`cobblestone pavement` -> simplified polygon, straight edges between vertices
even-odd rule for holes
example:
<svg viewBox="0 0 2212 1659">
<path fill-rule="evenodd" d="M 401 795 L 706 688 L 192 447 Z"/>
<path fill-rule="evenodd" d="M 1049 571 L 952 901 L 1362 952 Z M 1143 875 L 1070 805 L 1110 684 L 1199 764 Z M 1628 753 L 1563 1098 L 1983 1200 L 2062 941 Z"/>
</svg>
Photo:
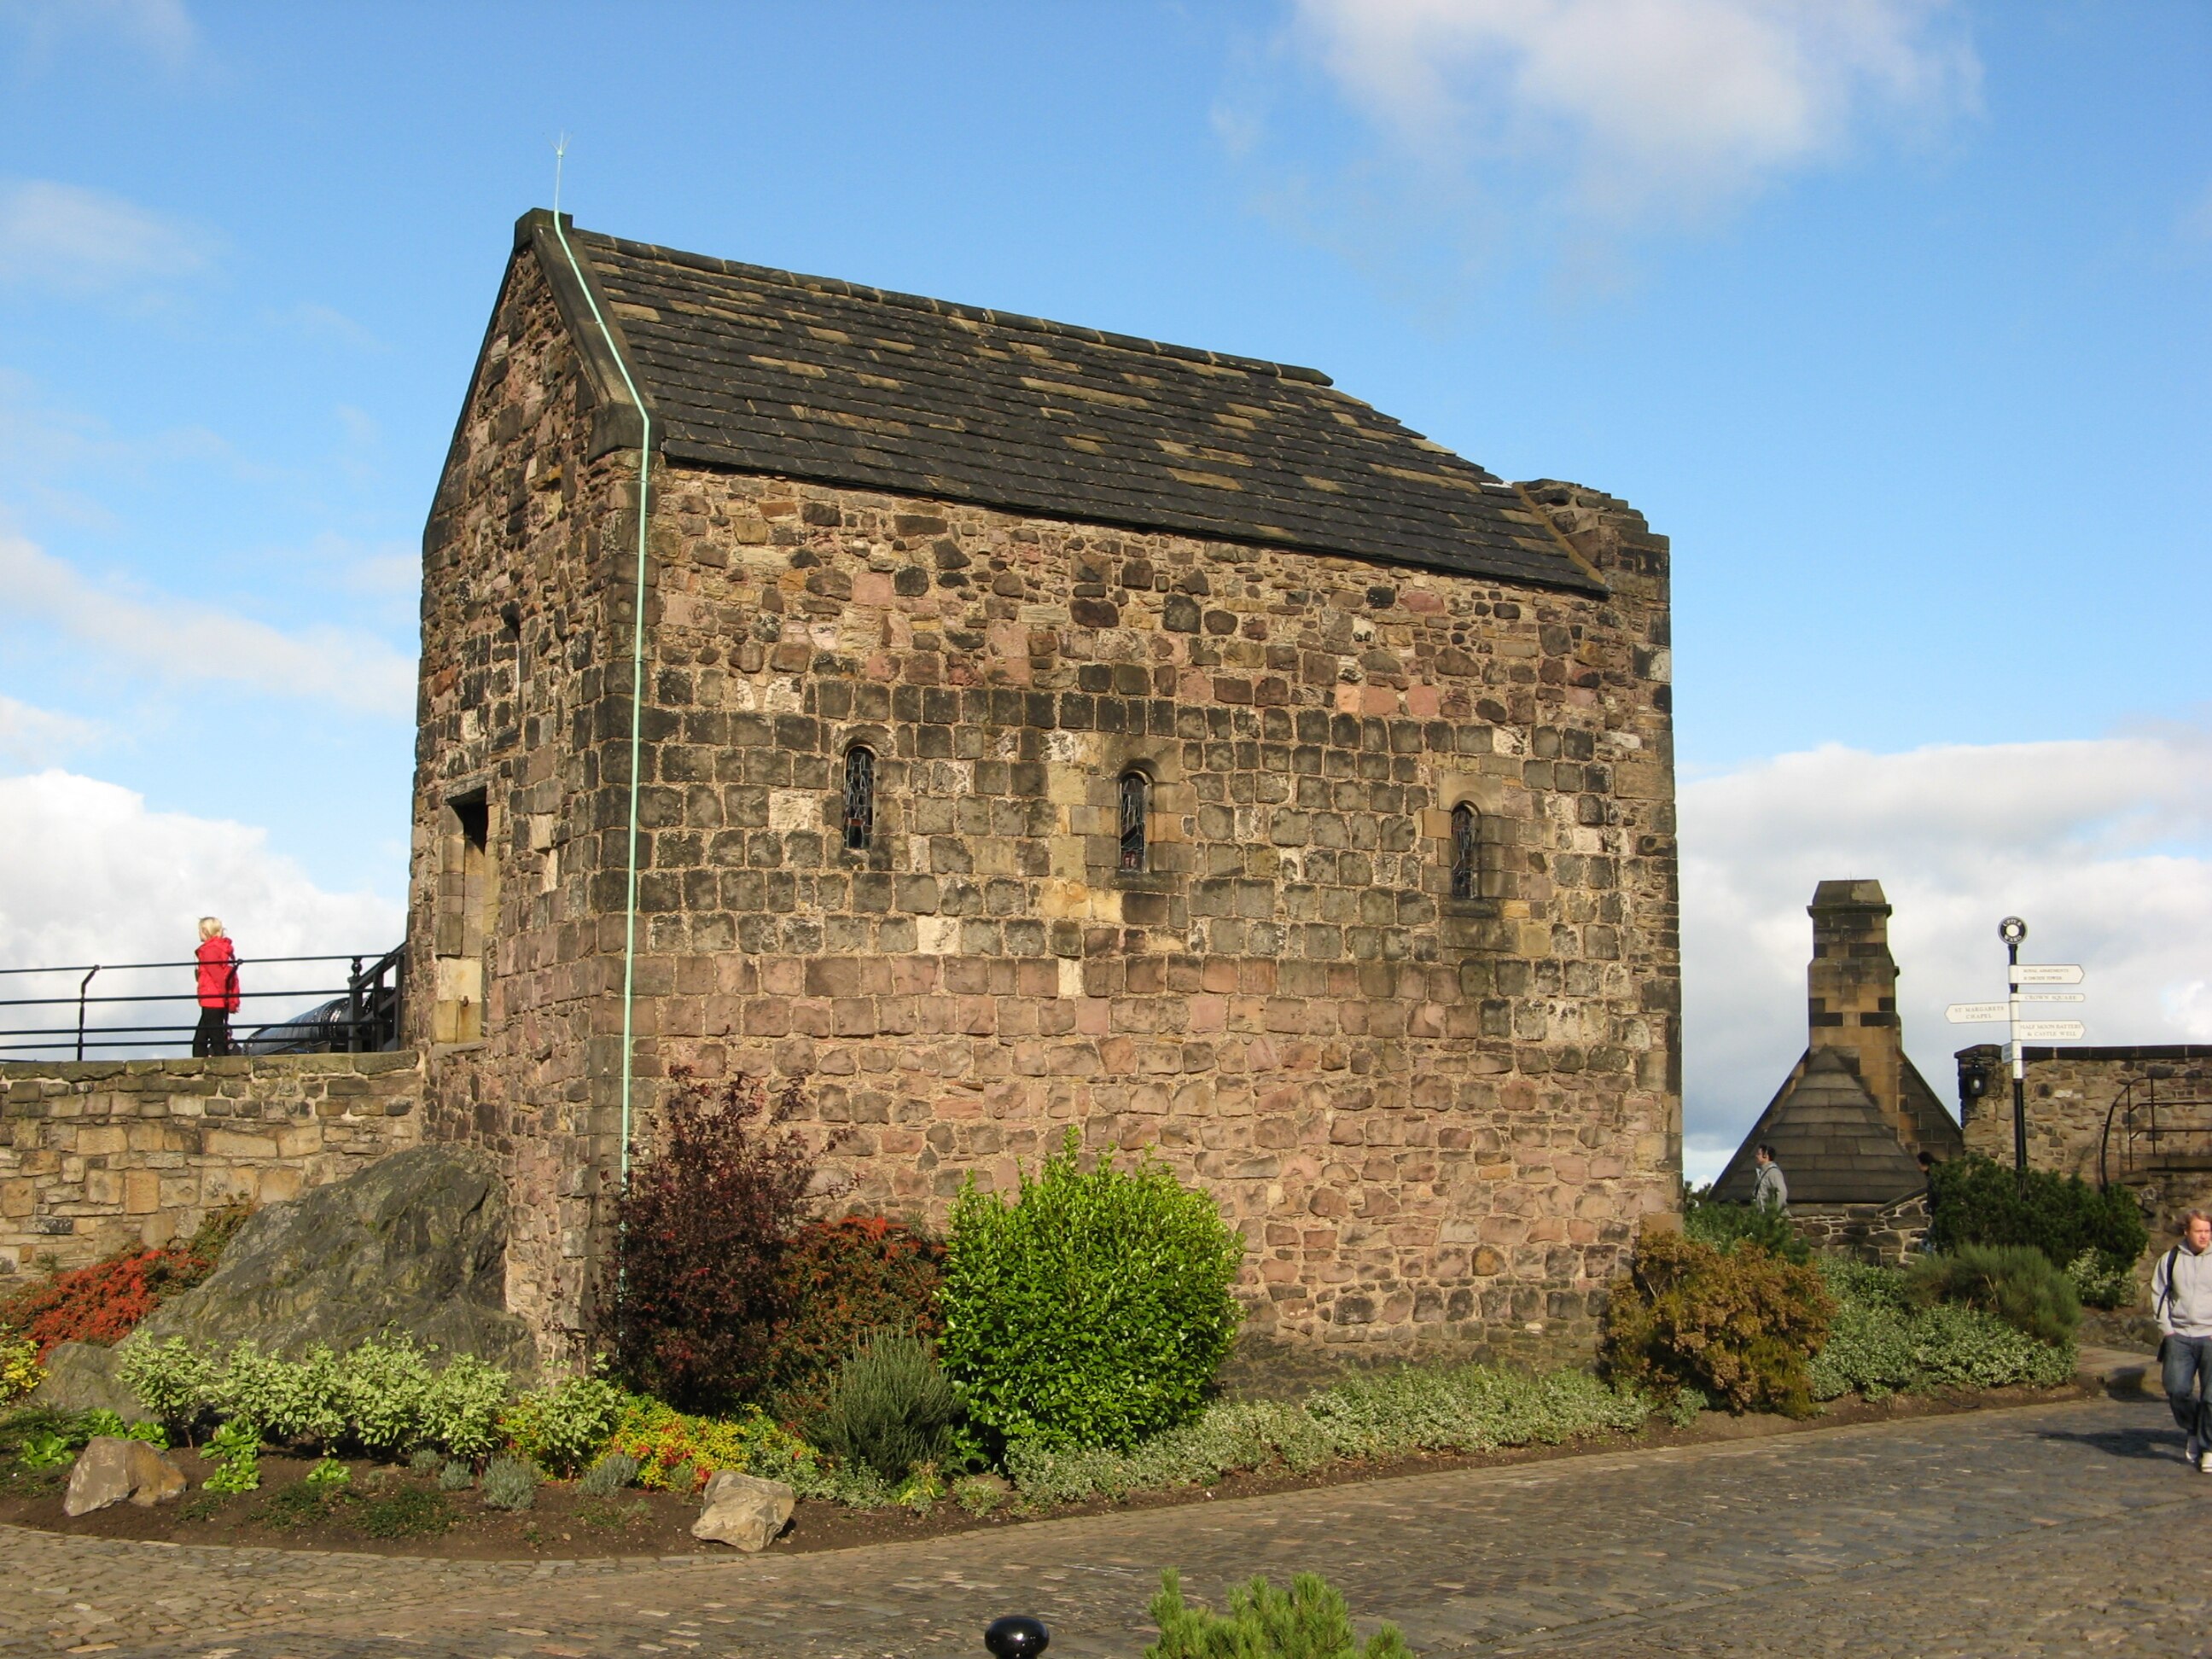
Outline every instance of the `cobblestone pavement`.
<svg viewBox="0 0 2212 1659">
<path fill-rule="evenodd" d="M 228 1659 L 738 1654 L 797 1659 L 980 1654 L 980 1626 L 1000 1612 L 1035 1611 L 1054 1627 L 1055 1656 L 1136 1656 L 1148 1638 L 1144 1609 L 1164 1566 L 1180 1567 L 1188 1592 L 1207 1599 L 1249 1574 L 1320 1571 L 1343 1589 L 1363 1623 L 1394 1618 L 1420 1653 L 1740 1656 L 2185 1655 L 2212 1652 L 2212 1587 L 2190 1546 L 2212 1516 L 2212 1478 L 2185 1470 L 2162 1401 L 2101 1400 L 1485 1470 L 1460 1471 L 1171 1510 L 1091 1517 L 817 1555 L 586 1564 L 558 1569 L 178 1548 L 0 1533 L 0 1656 L 82 1650 Z"/>
</svg>

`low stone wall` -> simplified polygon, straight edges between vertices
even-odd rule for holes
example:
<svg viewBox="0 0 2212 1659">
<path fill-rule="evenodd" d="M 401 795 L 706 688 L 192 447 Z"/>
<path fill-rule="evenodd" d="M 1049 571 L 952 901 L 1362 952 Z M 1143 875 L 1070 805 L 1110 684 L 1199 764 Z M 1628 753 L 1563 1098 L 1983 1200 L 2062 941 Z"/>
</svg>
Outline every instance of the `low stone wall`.
<svg viewBox="0 0 2212 1659">
<path fill-rule="evenodd" d="M 1834 1251 L 1878 1265 L 1894 1267 L 1905 1265 L 1927 1233 L 1929 1218 L 1924 1194 L 1918 1194 L 1889 1204 L 1828 1205 L 1794 1204 L 1790 1206 L 1790 1219 L 1798 1233 L 1815 1251 Z"/>
<path fill-rule="evenodd" d="M 240 1197 L 260 1203 L 292 1198 L 304 1188 L 329 1183 L 421 1139 L 423 1073 L 419 1054 L 404 1054 L 301 1055 L 86 1062 L 0 1062 L 0 1274 L 27 1268 L 47 1255 L 76 1267 L 132 1244 L 158 1245 L 191 1234 L 208 1211 Z"/>
</svg>

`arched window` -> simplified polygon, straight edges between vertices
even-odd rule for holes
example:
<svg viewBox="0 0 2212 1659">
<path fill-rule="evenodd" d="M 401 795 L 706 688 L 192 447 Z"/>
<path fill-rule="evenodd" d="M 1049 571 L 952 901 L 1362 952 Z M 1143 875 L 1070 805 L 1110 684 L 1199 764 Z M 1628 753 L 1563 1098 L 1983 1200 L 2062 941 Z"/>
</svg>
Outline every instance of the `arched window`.
<svg viewBox="0 0 2212 1659">
<path fill-rule="evenodd" d="M 1451 897 L 1462 899 L 1477 897 L 1479 877 L 1478 848 L 1478 817 L 1473 806 L 1464 803 L 1454 807 L 1450 818 L 1451 846 Z"/>
<path fill-rule="evenodd" d="M 1133 769 L 1122 774 L 1118 785 L 1120 842 L 1120 868 L 1125 872 L 1144 872 L 1146 867 L 1150 781 L 1143 772 Z"/>
<path fill-rule="evenodd" d="M 872 840 L 875 804 L 875 756 L 869 748 L 856 745 L 847 751 L 843 804 L 843 836 L 845 847 L 851 851 L 866 851 Z"/>
</svg>

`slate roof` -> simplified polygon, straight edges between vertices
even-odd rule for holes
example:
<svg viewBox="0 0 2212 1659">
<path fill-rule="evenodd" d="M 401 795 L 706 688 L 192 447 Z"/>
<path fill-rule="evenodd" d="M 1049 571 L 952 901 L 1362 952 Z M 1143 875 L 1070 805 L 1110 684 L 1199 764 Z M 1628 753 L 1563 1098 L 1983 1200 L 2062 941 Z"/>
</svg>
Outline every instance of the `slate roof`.
<svg viewBox="0 0 2212 1659">
<path fill-rule="evenodd" d="M 1601 592 L 1605 588 L 1511 486 L 1342 392 L 1317 371 L 1182 347 L 729 261 L 570 228 L 568 240 L 587 264 L 651 407 L 662 453 L 675 460 L 966 501 L 1025 514 L 1348 556 L 1547 586 Z M 520 240 L 550 217 L 533 213 L 517 228 Z"/>
<path fill-rule="evenodd" d="M 1716 1198 L 1746 1203 L 1753 1197 L 1756 1146 L 1771 1142 L 1788 1186 L 1790 1204 L 1887 1204 L 1925 1188 L 1918 1166 L 1856 1073 L 1836 1048 L 1813 1049 L 1793 1082 L 1784 1084 L 1713 1187 Z"/>
</svg>

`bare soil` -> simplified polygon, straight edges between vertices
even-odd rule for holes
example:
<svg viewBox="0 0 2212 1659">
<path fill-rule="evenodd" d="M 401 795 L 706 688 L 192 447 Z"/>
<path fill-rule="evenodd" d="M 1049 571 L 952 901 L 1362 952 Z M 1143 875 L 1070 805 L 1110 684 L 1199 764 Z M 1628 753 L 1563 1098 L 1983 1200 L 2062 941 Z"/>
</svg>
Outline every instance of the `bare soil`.
<svg viewBox="0 0 2212 1659">
<path fill-rule="evenodd" d="M 313 1461 L 264 1454 L 258 1491 L 230 1496 L 205 1492 L 203 1483 L 214 1467 L 187 1449 L 172 1452 L 191 1486 L 181 1500 L 148 1510 L 122 1503 L 73 1520 L 61 1512 L 67 1468 L 31 1474 L 11 1463 L 0 1475 L 0 1522 L 86 1536 L 467 1559 L 568 1559 L 723 1553 L 723 1547 L 695 1540 L 688 1530 L 699 1512 L 696 1498 L 629 1489 L 612 1499 L 586 1498 L 568 1483 L 544 1483 L 528 1511 L 486 1509 L 476 1491 L 441 1492 L 435 1478 L 393 1466 L 355 1460 L 343 1486 L 319 1492 L 302 1483 Z M 1452 1469 L 1510 1466 L 1563 1457 L 1744 1439 L 2085 1397 L 2094 1390 L 2071 1386 L 2052 1389 L 2014 1389 L 1833 1401 L 1811 1420 L 1708 1413 L 1682 1429 L 1656 1421 L 1637 1433 L 1602 1435 L 1563 1445 L 1340 1463 L 1305 1476 L 1279 1469 L 1229 1475 L 1209 1487 L 1185 1486 L 1057 1507 L 1050 1517 L 1170 1507 Z M 1045 1516 L 1004 1511 L 978 1517 L 946 1501 L 923 1516 L 900 1509 L 858 1510 L 834 1504 L 803 1499 L 775 1550 L 808 1552 L 944 1535 L 981 1528 L 1015 1526 Z"/>
</svg>

